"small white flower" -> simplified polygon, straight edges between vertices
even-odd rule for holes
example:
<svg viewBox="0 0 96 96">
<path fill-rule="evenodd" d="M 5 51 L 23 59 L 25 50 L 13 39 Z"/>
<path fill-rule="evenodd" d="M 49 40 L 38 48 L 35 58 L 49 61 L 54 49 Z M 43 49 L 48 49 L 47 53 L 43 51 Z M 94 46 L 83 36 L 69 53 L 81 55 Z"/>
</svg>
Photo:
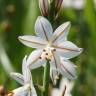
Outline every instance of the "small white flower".
<svg viewBox="0 0 96 96">
<path fill-rule="evenodd" d="M 36 91 L 34 87 L 32 82 L 32 78 L 31 73 L 26 64 L 26 60 L 27 56 L 25 56 L 24 60 L 23 58 L 22 71 L 23 75 L 19 73 L 13 73 L 15 72 L 11 73 L 11 77 L 17 81 L 22 85 L 23 85 L 23 86 L 14 90 L 10 93 L 9 94 L 8 96 L 33 96 L 37 96 Z M 12 94 L 13 95 L 11 95 L 11 94 Z"/>
<path fill-rule="evenodd" d="M 59 88 L 53 88 L 51 95 L 54 96 L 64 96 L 62 95 L 67 96 L 72 96 L 71 93 L 74 83 L 73 81 L 68 81 L 67 79 L 63 78 L 62 77 Z M 63 93 L 63 90 L 65 94 L 61 94 Z M 66 90 L 65 88 L 66 85 Z"/>
<path fill-rule="evenodd" d="M 76 78 L 75 69 L 75 68 L 73 64 L 72 65 L 70 64 L 71 62 L 67 60 L 71 58 L 72 58 L 78 55 L 82 52 L 82 48 L 78 48 L 76 45 L 69 41 L 67 41 L 67 37 L 68 33 L 69 30 L 71 25 L 70 22 L 67 22 L 63 24 L 56 29 L 54 33 L 53 32 L 52 26 L 51 25 L 49 21 L 43 17 L 41 16 L 39 16 L 35 24 L 35 31 L 37 36 L 19 36 L 19 40 L 24 44 L 27 46 L 34 48 L 36 48 L 36 50 L 31 53 L 28 58 L 27 63 L 29 67 L 33 69 L 36 68 L 41 67 L 39 66 L 44 66 L 44 63 L 46 63 L 46 59 L 49 59 L 50 61 L 50 67 L 51 65 L 50 72 L 52 74 L 50 74 L 53 81 L 58 77 L 59 73 L 60 73 L 65 76 L 66 76 L 70 79 L 74 79 Z M 61 58 L 62 56 L 63 58 L 63 59 Z"/>
</svg>

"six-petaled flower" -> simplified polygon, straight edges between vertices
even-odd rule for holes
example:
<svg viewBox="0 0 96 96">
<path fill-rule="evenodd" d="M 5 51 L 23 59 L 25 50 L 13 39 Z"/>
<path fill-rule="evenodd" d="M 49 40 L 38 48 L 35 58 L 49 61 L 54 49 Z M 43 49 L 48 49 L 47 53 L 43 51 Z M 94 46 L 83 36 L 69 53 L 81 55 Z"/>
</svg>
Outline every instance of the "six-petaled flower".
<svg viewBox="0 0 96 96">
<path fill-rule="evenodd" d="M 32 69 L 37 68 L 41 66 L 44 66 L 46 62 L 46 60 L 50 60 L 50 67 L 51 65 L 50 71 L 50 75 L 53 82 L 54 84 L 60 72 L 63 76 L 65 76 L 69 79 L 75 79 L 76 77 L 76 72 L 75 70 L 76 66 L 71 62 L 67 59 L 70 59 L 78 55 L 82 52 L 82 48 L 78 48 L 76 45 L 71 42 L 67 40 L 67 36 L 71 25 L 70 22 L 67 22 L 58 27 L 53 33 L 53 31 L 52 27 L 49 21 L 43 17 L 41 16 L 39 16 L 36 21 L 35 26 L 35 31 L 37 36 L 19 36 L 19 40 L 24 44 L 29 47 L 36 48 L 36 50 L 31 53 L 28 58 L 27 62 L 27 66 Z"/>
<path fill-rule="evenodd" d="M 27 60 L 26 61 L 27 56 L 25 56 L 24 60 L 23 58 L 22 68 L 22 72 L 23 74 L 13 72 L 11 73 L 11 77 L 17 81 L 19 82 L 17 83 L 19 83 L 23 86 L 21 87 L 20 87 L 8 93 L 8 96 L 37 96 L 36 91 L 33 85 L 31 73 L 29 69 L 26 64 Z"/>
</svg>

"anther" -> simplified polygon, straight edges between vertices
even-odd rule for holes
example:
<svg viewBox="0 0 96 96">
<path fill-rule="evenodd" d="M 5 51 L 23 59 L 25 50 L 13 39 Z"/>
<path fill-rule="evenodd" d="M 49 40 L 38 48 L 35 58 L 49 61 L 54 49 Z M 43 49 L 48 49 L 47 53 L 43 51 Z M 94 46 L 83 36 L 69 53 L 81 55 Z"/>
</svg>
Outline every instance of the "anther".
<svg viewBox="0 0 96 96">
<path fill-rule="evenodd" d="M 48 53 L 45 54 L 48 55 Z"/>
<path fill-rule="evenodd" d="M 47 50 L 43 49 L 44 52 L 47 52 L 45 51 Z"/>
<path fill-rule="evenodd" d="M 56 75 L 55 78 L 56 80 L 59 79 L 59 76 Z"/>
<path fill-rule="evenodd" d="M 53 49 L 53 51 L 56 51 L 56 49 Z"/>
<path fill-rule="evenodd" d="M 42 59 L 42 57 L 39 57 L 39 59 Z"/>
<path fill-rule="evenodd" d="M 45 59 L 48 60 L 47 56 Z"/>
<path fill-rule="evenodd" d="M 12 92 L 10 92 L 6 95 L 9 96 L 13 96 L 15 94 Z"/>
</svg>

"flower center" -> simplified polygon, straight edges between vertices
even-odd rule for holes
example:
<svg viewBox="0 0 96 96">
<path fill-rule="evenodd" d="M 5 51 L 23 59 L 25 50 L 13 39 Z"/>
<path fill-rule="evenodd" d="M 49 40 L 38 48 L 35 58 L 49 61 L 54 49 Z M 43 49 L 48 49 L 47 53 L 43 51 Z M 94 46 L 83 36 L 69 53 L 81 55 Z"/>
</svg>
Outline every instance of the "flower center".
<svg viewBox="0 0 96 96">
<path fill-rule="evenodd" d="M 44 49 L 43 50 L 43 51 L 40 57 L 42 59 L 44 59 L 51 60 L 53 56 L 52 52 L 55 51 L 56 51 L 56 49 L 52 47 L 48 46 Z"/>
</svg>

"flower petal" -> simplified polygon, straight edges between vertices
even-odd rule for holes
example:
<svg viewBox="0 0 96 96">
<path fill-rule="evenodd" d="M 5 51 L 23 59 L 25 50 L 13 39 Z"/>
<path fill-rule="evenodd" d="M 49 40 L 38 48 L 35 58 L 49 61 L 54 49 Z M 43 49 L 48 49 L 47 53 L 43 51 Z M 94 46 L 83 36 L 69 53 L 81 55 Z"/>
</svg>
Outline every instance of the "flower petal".
<svg viewBox="0 0 96 96">
<path fill-rule="evenodd" d="M 52 50 L 52 54 L 53 56 L 50 62 L 52 69 L 53 69 L 57 70 L 60 66 L 60 60 L 59 56 L 57 52 L 53 52 Z"/>
<path fill-rule="evenodd" d="M 21 42 L 25 45 L 32 48 L 44 48 L 46 46 L 47 42 L 47 41 L 44 40 L 39 37 L 34 36 L 30 36 L 29 34 L 29 36 L 27 35 L 25 36 L 20 36 L 18 37 L 20 41 Z"/>
<path fill-rule="evenodd" d="M 20 87 L 12 91 L 13 94 L 12 96 L 27 96 L 28 92 L 29 85 L 26 85 L 22 87 Z M 10 93 L 9 93 L 10 94 Z M 8 95 L 9 96 L 9 95 Z M 11 96 L 11 95 L 10 96 Z"/>
<path fill-rule="evenodd" d="M 26 61 L 27 56 L 25 56 L 22 63 L 22 71 L 24 78 L 24 84 L 31 84 L 32 78 L 31 73 L 28 67 L 27 66 L 27 59 Z"/>
<path fill-rule="evenodd" d="M 58 43 L 55 45 L 52 46 L 55 47 L 58 54 L 61 55 L 61 56 L 66 58 L 69 59 L 73 58 L 80 54 L 83 50 L 82 48 L 78 48 L 76 45 L 69 41 L 64 41 L 66 42 Z"/>
<path fill-rule="evenodd" d="M 50 76 L 54 85 L 56 85 L 56 82 L 59 77 L 58 78 L 59 74 L 59 73 L 58 69 L 60 68 L 60 59 L 57 53 L 53 51 L 52 50 L 52 54 L 53 56 L 50 62 Z"/>
<path fill-rule="evenodd" d="M 59 79 L 58 75 L 59 75 L 57 70 L 50 68 L 50 76 L 52 81 L 55 86 L 57 82 L 57 79 Z"/>
<path fill-rule="evenodd" d="M 26 61 L 27 56 L 25 56 L 23 60 L 23 64 L 22 68 L 25 82 L 25 84 L 29 84 L 31 87 L 31 89 L 28 94 L 33 94 L 31 95 L 33 96 L 37 96 L 36 91 L 33 85 L 31 71 L 30 72 L 29 67 L 27 65 L 27 59 Z M 32 93 L 30 93 L 30 92 L 31 92 Z M 30 95 L 28 95 L 28 96 L 29 96 Z"/>
<path fill-rule="evenodd" d="M 61 42 L 63 40 L 64 42 L 67 38 L 68 32 L 70 28 L 71 25 L 70 22 L 67 22 L 63 24 L 57 28 L 53 34 L 52 39 L 51 37 L 51 41 L 54 43 L 57 42 Z"/>
<path fill-rule="evenodd" d="M 19 73 L 11 72 L 11 74 L 10 74 L 12 78 L 22 85 L 24 85 L 24 79 L 23 75 Z"/>
<path fill-rule="evenodd" d="M 32 87 L 32 91 L 31 92 L 32 96 L 37 96 L 37 95 L 36 91 L 34 87 Z"/>
<path fill-rule="evenodd" d="M 60 62 L 61 67 L 60 70 L 61 74 L 65 77 L 68 77 L 66 78 L 73 80 L 71 79 L 76 79 L 77 75 L 76 77 L 76 69 L 75 68 L 77 67 L 74 67 L 75 65 L 74 66 L 72 62 L 68 60 L 63 58 L 63 60 L 61 57 L 61 64 Z"/>
<path fill-rule="evenodd" d="M 49 41 L 52 35 L 53 30 L 51 25 L 49 21 L 43 17 L 41 16 L 39 16 L 36 21 L 35 26 L 35 31 L 37 35 L 38 36 L 48 41 Z"/>
<path fill-rule="evenodd" d="M 34 69 L 42 66 L 45 62 L 45 60 L 41 59 L 40 60 L 41 53 L 42 55 L 42 50 L 36 50 L 32 52 L 29 56 L 27 60 L 27 66 L 32 69 Z"/>
</svg>

